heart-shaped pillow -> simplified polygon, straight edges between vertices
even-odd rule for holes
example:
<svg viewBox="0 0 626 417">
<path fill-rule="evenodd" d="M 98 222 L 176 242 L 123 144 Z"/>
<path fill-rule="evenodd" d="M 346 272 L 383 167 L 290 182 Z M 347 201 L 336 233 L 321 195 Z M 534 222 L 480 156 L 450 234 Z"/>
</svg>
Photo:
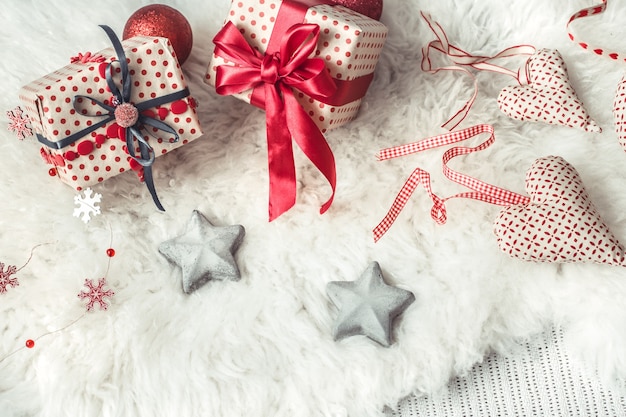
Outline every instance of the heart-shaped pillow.
<svg viewBox="0 0 626 417">
<path fill-rule="evenodd" d="M 618 136 L 619 142 L 623 149 L 626 151 L 626 75 L 621 80 L 618 86 L 614 102 L 614 109 L 613 111 L 616 131 Z"/>
<path fill-rule="evenodd" d="M 536 160 L 526 174 L 526 190 L 531 198 L 530 204 L 506 207 L 502 210 L 495 222 L 494 230 L 500 249 L 511 256 L 529 261 L 550 262 L 594 262 L 615 265 L 626 266 L 624 248 L 617 240 L 603 221 L 588 195 L 577 171 L 561 157 L 549 156 Z"/>
<path fill-rule="evenodd" d="M 579 128 L 589 132 L 600 132 L 601 128 L 591 119 L 570 83 L 565 63 L 558 50 L 540 49 L 529 58 L 526 65 L 528 84 L 506 87 L 501 90 L 497 100 L 499 107 L 505 114 L 514 119 L 524 121 L 536 121 Z"/>
</svg>

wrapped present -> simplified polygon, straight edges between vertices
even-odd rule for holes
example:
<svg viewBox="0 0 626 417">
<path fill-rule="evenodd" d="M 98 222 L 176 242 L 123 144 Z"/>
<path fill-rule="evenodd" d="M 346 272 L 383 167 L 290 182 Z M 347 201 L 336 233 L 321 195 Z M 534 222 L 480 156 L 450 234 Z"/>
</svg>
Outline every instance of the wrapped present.
<svg viewBox="0 0 626 417">
<path fill-rule="evenodd" d="M 342 6 L 335 5 L 329 0 L 233 0 L 226 24 L 214 39 L 216 47 L 206 75 L 206 82 L 214 86 L 219 94 L 235 96 L 266 111 L 270 185 L 270 220 L 274 219 L 295 204 L 296 183 L 291 140 L 295 140 L 301 149 L 326 178 L 332 189 L 332 195 L 322 207 L 322 213 L 328 209 L 334 196 L 336 178 L 334 157 L 323 135 L 328 130 L 342 125 L 356 118 L 361 102 L 373 78 L 373 73 L 386 38 L 387 28 L 381 23 Z"/>
<path fill-rule="evenodd" d="M 114 46 L 94 54 L 81 55 L 70 64 L 21 88 L 20 97 L 38 139 L 42 143 L 41 154 L 45 161 L 53 165 L 55 173 L 66 183 L 80 190 L 128 170 L 135 170 L 146 184 L 158 208 L 164 210 L 157 196 L 152 176 L 152 166 L 156 157 L 198 138 L 202 133 L 195 109 L 195 102 L 191 96 L 170 42 L 164 38 L 139 36 L 121 42 L 108 26 L 102 26 Z"/>
</svg>

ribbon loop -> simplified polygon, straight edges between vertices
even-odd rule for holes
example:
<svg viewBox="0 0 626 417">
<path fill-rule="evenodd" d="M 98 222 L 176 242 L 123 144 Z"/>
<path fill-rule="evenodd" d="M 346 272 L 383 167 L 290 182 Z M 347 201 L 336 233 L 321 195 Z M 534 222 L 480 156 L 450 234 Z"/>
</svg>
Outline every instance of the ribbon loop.
<svg viewBox="0 0 626 417">
<path fill-rule="evenodd" d="M 434 194 L 431 187 L 430 174 L 420 168 L 416 168 L 407 180 L 398 194 L 387 214 L 379 224 L 373 230 L 374 238 L 376 242 L 386 233 L 396 219 L 418 185 L 423 185 L 433 203 L 431 210 L 431 217 L 439 224 L 444 224 L 447 220 L 447 213 L 445 202 L 454 198 L 465 198 L 477 200 L 500 206 L 527 205 L 531 202 L 529 197 L 492 185 L 449 168 L 447 164 L 453 158 L 457 156 L 466 155 L 486 149 L 494 143 L 495 139 L 494 129 L 491 125 L 483 124 L 456 131 L 424 139 L 418 142 L 392 148 L 384 149 L 379 152 L 379 160 L 388 159 L 456 143 L 466 140 L 483 133 L 489 133 L 489 137 L 485 141 L 474 147 L 454 147 L 447 150 L 442 157 L 443 174 L 446 178 L 473 191 L 471 192 L 459 193 L 446 198 L 441 198 Z"/>
<path fill-rule="evenodd" d="M 271 55 L 266 55 L 262 60 L 260 69 L 261 73 L 261 81 L 266 84 L 274 85 L 280 78 L 279 72 L 280 68 L 280 60 L 276 53 Z"/>
<path fill-rule="evenodd" d="M 522 66 L 517 72 L 502 66 L 494 64 L 495 60 L 523 56 L 530 56 L 536 52 L 536 47 L 529 45 L 520 45 L 507 48 L 492 56 L 473 55 L 454 45 L 450 44 L 444 29 L 427 14 L 422 11 L 421 15 L 437 39 L 428 43 L 422 50 L 422 58 L 421 67 L 423 71 L 434 74 L 440 71 L 460 71 L 466 73 L 472 78 L 474 86 L 473 94 L 459 110 L 441 126 L 449 130 L 455 129 L 467 116 L 477 96 L 478 90 L 478 81 L 470 69 L 493 72 L 510 76 L 516 80 L 520 85 L 528 84 L 528 78 L 526 65 Z M 435 50 L 447 56 L 454 65 L 434 67 L 430 58 L 430 50 Z"/>
<path fill-rule="evenodd" d="M 447 210 L 444 203 L 445 201 L 434 195 L 433 194 L 434 200 L 433 205 L 431 209 L 431 218 L 436 221 L 436 223 L 441 225 L 446 223 L 447 219 Z"/>
<path fill-rule="evenodd" d="M 253 90 L 251 101 L 253 105 L 265 109 L 270 182 L 269 219 L 273 220 L 295 205 L 296 182 L 293 149 L 291 143 L 292 138 L 328 181 L 332 191 L 330 198 L 322 206 L 320 212 L 325 212 L 333 201 L 336 185 L 336 177 L 334 156 L 323 135 L 296 99 L 292 87 L 312 97 L 332 97 L 337 88 L 323 61 L 318 58 L 309 58 L 316 48 L 320 31 L 317 25 L 297 23 L 286 30 L 276 51 L 263 55 L 250 46 L 234 24 L 228 21 L 213 40 L 216 46 L 214 54 L 235 65 L 220 65 L 216 71 L 216 93 L 227 95 Z"/>
</svg>

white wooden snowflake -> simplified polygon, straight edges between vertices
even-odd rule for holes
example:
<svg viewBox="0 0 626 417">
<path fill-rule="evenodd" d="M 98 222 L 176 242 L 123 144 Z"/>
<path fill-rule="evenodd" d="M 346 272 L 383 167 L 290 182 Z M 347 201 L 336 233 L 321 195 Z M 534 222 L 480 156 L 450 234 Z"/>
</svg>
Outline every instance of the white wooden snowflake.
<svg viewBox="0 0 626 417">
<path fill-rule="evenodd" d="M 81 291 L 78 295 L 79 298 L 89 300 L 86 305 L 86 309 L 89 313 L 92 310 L 97 302 L 101 310 L 107 310 L 108 305 L 105 299 L 112 297 L 115 293 L 111 290 L 104 290 L 103 286 L 107 285 L 106 278 L 100 278 L 96 284 L 94 280 L 90 279 L 85 279 L 84 285 L 87 287 L 87 291 Z"/>
<path fill-rule="evenodd" d="M 19 106 L 11 110 L 6 112 L 7 116 L 9 120 L 8 130 L 14 132 L 20 140 L 24 139 L 28 136 L 32 136 L 32 129 L 28 125 L 29 121 L 28 118 L 23 116 L 23 111 Z"/>
<path fill-rule="evenodd" d="M 101 202 L 102 195 L 98 193 L 94 193 L 90 188 L 84 190 L 83 195 L 79 194 L 74 197 L 74 202 L 79 206 L 74 209 L 73 216 L 81 219 L 85 223 L 87 223 L 91 220 L 91 216 L 95 216 L 101 214 L 100 208 L 97 204 Z"/>
</svg>

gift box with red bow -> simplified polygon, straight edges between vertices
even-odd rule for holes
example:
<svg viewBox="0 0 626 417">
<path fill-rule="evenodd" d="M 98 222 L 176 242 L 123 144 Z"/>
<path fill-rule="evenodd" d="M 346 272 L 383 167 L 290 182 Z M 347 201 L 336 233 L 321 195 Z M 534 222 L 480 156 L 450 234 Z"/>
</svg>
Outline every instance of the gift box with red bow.
<svg viewBox="0 0 626 417">
<path fill-rule="evenodd" d="M 79 191 L 128 170 L 135 170 L 146 184 L 158 208 L 163 209 L 158 199 L 152 177 L 152 166 L 155 158 L 198 138 L 202 133 L 195 109 L 195 102 L 191 96 L 170 42 L 166 38 L 136 37 L 121 42 L 109 27 L 102 26 L 114 46 L 94 54 L 79 55 L 72 63 L 23 87 L 19 94 L 29 119 L 42 146 L 41 154 L 45 161 L 55 167 L 50 172 Z"/>
<path fill-rule="evenodd" d="M 270 185 L 269 217 L 273 220 L 295 204 L 296 183 L 291 140 L 295 141 L 306 155 L 327 179 L 332 189 L 332 196 L 322 207 L 321 212 L 325 212 L 333 201 L 336 178 L 334 157 L 323 135 L 328 130 L 342 125 L 356 118 L 361 102 L 373 78 L 374 70 L 387 35 L 387 28 L 381 23 L 342 6 L 333 5 L 330 0 L 233 0 L 226 24 L 213 40 L 216 47 L 206 75 L 206 82 L 214 86 L 219 94 L 235 96 L 266 111 Z"/>
</svg>

